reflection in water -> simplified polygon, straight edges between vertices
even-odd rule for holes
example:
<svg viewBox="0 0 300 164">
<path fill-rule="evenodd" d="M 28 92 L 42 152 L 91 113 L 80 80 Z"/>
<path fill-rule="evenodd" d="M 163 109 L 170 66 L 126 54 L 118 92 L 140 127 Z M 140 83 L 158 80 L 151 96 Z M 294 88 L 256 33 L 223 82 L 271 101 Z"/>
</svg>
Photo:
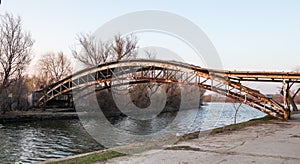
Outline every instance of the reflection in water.
<svg viewBox="0 0 300 164">
<path fill-rule="evenodd" d="M 139 120 L 134 118 L 128 117 L 120 117 L 109 122 L 113 123 L 114 127 L 118 129 L 123 130 L 135 135 L 147 135 L 164 130 L 167 127 L 172 123 L 174 123 L 175 119 L 174 119 L 177 115 L 179 113 L 175 112 L 171 112 L 173 113 L 163 113 L 158 116 L 148 120 Z M 190 111 L 184 111 L 187 113 Z"/>
<path fill-rule="evenodd" d="M 56 121 L 41 121 L 25 123 L 13 123 L 0 125 L 0 143 L 1 147 L 0 152 L 0 163 L 13 163 L 15 162 L 30 163 L 63 157 L 71 155 L 104 149 L 99 143 L 98 143 L 87 133 L 78 120 L 64 120 Z M 181 118 L 174 123 L 174 128 L 170 128 L 170 130 L 177 129 L 176 131 L 170 131 L 170 133 L 176 134 L 187 129 L 188 128 L 190 132 L 200 130 L 205 130 L 227 125 L 233 123 L 233 118 L 234 112 L 232 104 L 209 104 L 198 111 L 194 124 L 187 128 L 184 123 L 189 118 Z M 116 128 L 122 129 L 132 133 L 147 134 L 163 129 L 172 120 L 173 120 L 176 113 L 165 113 L 160 116 L 148 121 L 140 121 L 126 117 L 120 118 L 114 118 L 111 120 Z M 248 106 L 243 106 L 238 113 L 237 121 L 240 122 L 246 121 L 250 119 L 264 116 L 264 114 Z M 130 141 L 130 138 L 125 138 L 124 141 Z"/>
</svg>

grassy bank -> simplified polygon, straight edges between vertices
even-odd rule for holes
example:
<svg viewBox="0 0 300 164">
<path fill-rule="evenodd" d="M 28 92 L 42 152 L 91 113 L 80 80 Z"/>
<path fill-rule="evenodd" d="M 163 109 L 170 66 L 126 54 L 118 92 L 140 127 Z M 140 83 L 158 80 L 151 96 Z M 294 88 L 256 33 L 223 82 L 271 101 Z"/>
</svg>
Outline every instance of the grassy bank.
<svg viewBox="0 0 300 164">
<path fill-rule="evenodd" d="M 105 161 L 112 158 L 123 156 L 127 155 L 113 150 L 104 150 L 106 151 L 94 152 L 90 153 L 67 158 L 63 159 L 59 159 L 54 161 L 45 162 L 47 163 L 54 164 L 77 164 L 81 163 L 88 164 L 94 163 L 100 161 Z M 214 129 L 212 131 L 208 131 L 208 135 L 213 135 L 218 133 L 222 133 L 229 132 L 241 129 L 248 126 L 252 126 L 264 123 L 268 123 L 269 121 L 273 119 L 273 118 L 269 116 L 264 116 L 266 117 L 251 120 L 246 122 L 230 125 L 227 126 Z M 195 133 L 190 133 L 183 136 L 179 138 L 179 141 L 184 141 L 192 139 L 195 139 L 199 137 L 200 132 L 193 132 Z M 202 132 L 200 133 L 204 133 L 206 132 Z"/>
<path fill-rule="evenodd" d="M 126 154 L 121 153 L 116 151 L 110 150 L 106 150 L 104 151 L 98 152 L 85 155 L 81 156 L 80 156 L 76 158 L 67 159 L 59 161 L 48 162 L 48 164 L 89 164 L 101 161 L 103 161 L 116 157 L 118 157 L 126 155 Z"/>
</svg>

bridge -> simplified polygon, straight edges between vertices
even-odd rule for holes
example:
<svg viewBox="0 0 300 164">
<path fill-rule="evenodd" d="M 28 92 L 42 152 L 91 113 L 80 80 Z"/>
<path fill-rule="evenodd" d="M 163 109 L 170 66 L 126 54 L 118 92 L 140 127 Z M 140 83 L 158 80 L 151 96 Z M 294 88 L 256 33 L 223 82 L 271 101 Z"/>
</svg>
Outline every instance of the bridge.
<svg viewBox="0 0 300 164">
<path fill-rule="evenodd" d="M 300 72 L 261 72 L 239 71 L 229 71 L 201 68 L 201 67 L 185 63 L 174 61 L 136 59 L 134 60 L 112 62 L 103 64 L 82 70 L 48 87 L 44 90 L 44 94 L 38 101 L 39 106 L 41 106 L 50 100 L 56 97 L 74 90 L 83 89 L 90 86 L 95 85 L 98 91 L 118 86 L 143 83 L 166 83 L 184 85 L 193 85 L 198 86 L 203 89 L 212 91 L 231 98 L 237 101 L 248 105 L 269 115 L 281 120 L 288 120 L 291 110 L 298 110 L 296 105 L 294 99 L 300 88 L 292 95 L 290 90 L 293 85 L 300 82 Z M 243 81 L 282 83 L 282 91 L 284 103 L 282 105 L 254 88 L 250 88 L 242 84 Z"/>
</svg>

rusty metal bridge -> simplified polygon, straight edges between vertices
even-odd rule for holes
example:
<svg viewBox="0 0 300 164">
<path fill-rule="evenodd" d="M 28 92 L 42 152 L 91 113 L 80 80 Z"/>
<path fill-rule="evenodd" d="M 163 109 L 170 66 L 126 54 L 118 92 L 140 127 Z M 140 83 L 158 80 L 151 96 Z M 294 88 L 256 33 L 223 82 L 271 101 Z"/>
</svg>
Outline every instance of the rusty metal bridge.
<svg viewBox="0 0 300 164">
<path fill-rule="evenodd" d="M 300 91 L 299 87 L 294 95 L 291 94 L 290 89 L 295 83 L 300 83 L 300 72 L 260 72 L 238 71 L 228 71 L 209 69 L 185 63 L 174 61 L 152 60 L 135 59 L 137 60 L 132 60 L 106 63 L 80 71 L 46 88 L 43 96 L 39 99 L 38 103 L 40 106 L 44 104 L 48 101 L 60 95 L 79 89 L 83 89 L 93 85 L 97 86 L 97 90 L 107 89 L 113 87 L 132 84 L 145 83 L 167 83 L 183 85 L 195 85 L 206 90 L 209 90 L 231 98 L 252 107 L 276 118 L 282 120 L 288 120 L 291 109 L 298 110 L 294 101 L 295 95 Z M 277 102 L 271 98 L 252 88 L 250 88 L 242 84 L 243 81 L 270 82 L 283 84 L 283 93 L 284 105 Z"/>
</svg>

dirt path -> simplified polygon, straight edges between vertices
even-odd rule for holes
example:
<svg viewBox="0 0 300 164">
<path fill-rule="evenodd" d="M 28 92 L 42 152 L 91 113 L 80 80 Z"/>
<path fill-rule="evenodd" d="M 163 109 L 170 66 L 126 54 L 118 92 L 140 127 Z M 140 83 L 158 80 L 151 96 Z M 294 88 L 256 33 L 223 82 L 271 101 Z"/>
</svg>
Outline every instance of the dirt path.
<svg viewBox="0 0 300 164">
<path fill-rule="evenodd" d="M 115 158 L 106 161 L 105 163 L 147 163 L 151 164 L 156 163 L 198 163 L 268 163 L 300 163 L 300 114 L 294 114 L 289 122 L 271 121 L 270 123 L 247 127 L 237 131 L 211 135 L 209 136 L 181 142 L 176 145 L 171 145 L 165 150 L 151 150 L 139 154 Z"/>
</svg>

